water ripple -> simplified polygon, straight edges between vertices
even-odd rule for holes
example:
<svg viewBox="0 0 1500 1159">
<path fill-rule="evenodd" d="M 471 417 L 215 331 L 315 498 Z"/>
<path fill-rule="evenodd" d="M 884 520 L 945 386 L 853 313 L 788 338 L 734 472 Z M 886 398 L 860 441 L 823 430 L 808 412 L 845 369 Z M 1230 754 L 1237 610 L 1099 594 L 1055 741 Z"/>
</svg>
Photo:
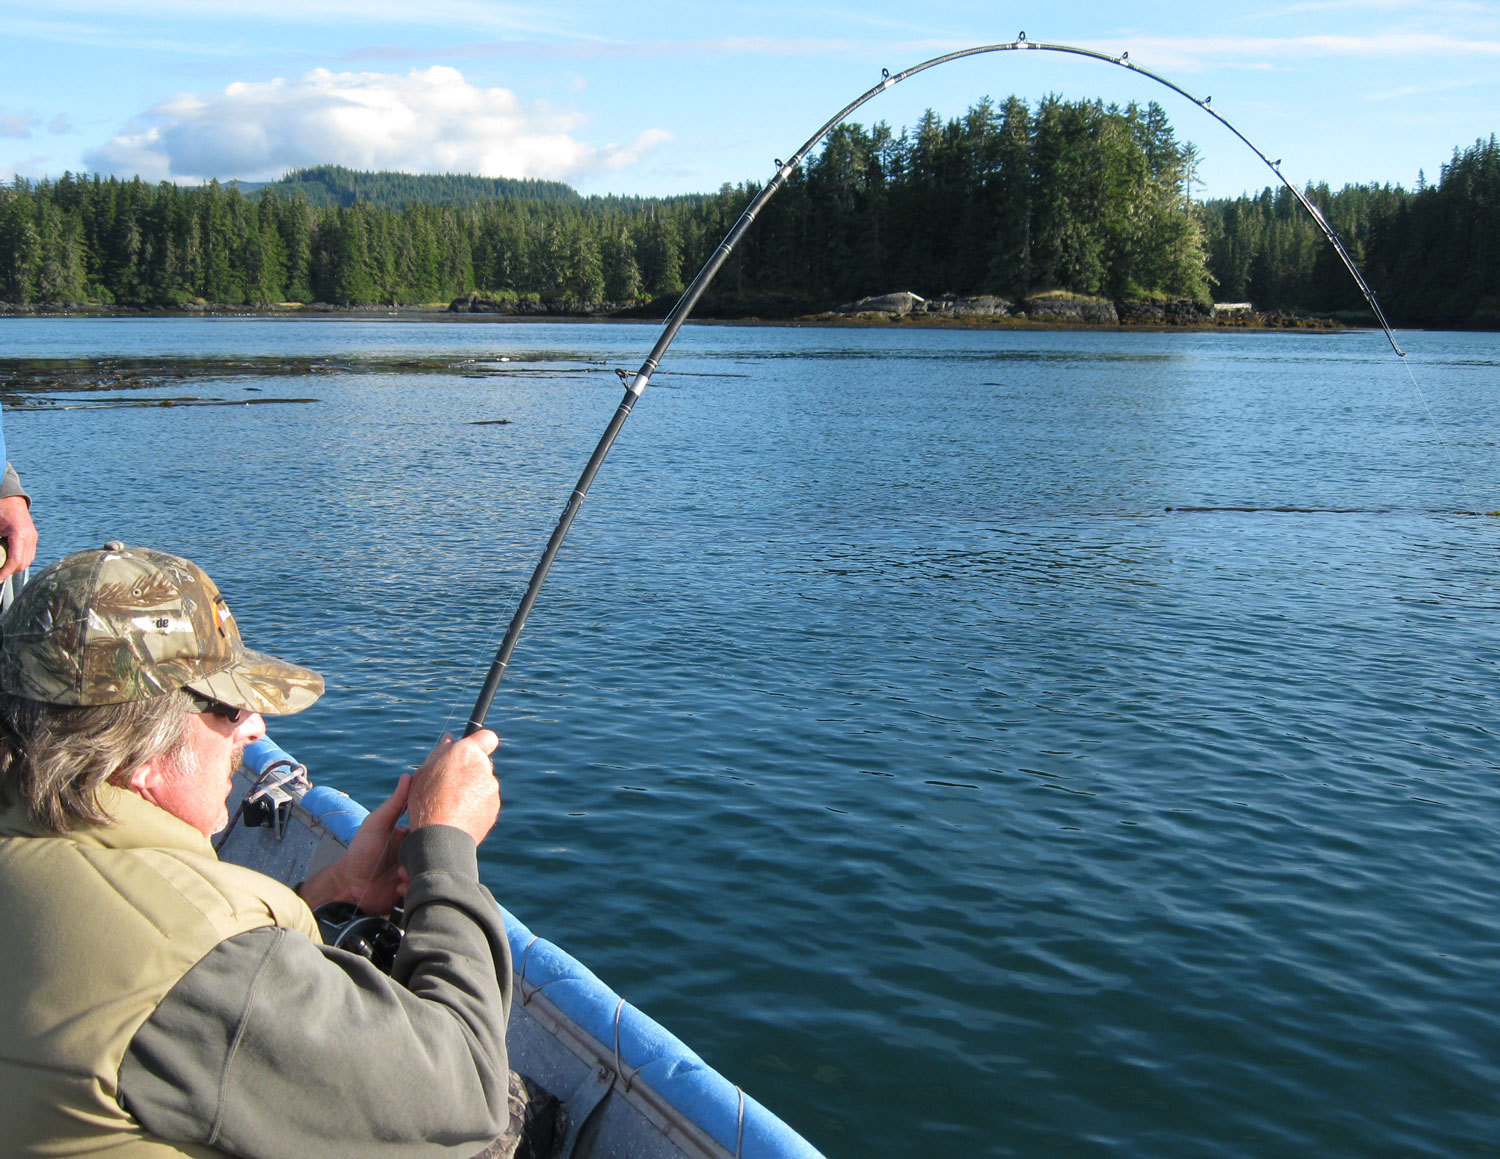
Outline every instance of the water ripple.
<svg viewBox="0 0 1500 1159">
<path fill-rule="evenodd" d="M 1496 750 L 1500 520 L 1460 513 L 1495 508 L 1490 436 L 1500 424 L 1493 335 L 1411 336 L 1435 426 L 1400 368 L 1357 335 L 1124 335 L 792 330 L 690 327 L 608 463 L 538 605 L 495 707 L 506 808 L 483 862 L 493 889 L 534 927 L 570 949 L 834 1156 L 907 1155 L 916 1146 L 958 1155 L 1443 1157 L 1489 1153 L 1497 1109 L 1500 757 Z M 463 715 L 578 469 L 617 400 L 589 367 L 634 364 L 651 333 L 642 327 L 8 322 L 14 357 L 146 354 L 509 358 L 561 377 L 372 374 L 320 379 L 317 417 L 266 407 L 14 413 L 6 430 L 36 497 L 49 554 L 120 538 L 176 549 L 209 565 L 255 644 L 320 667 L 331 683 L 322 708 L 277 723 L 277 736 L 325 777 L 370 796 Z M 170 444 L 172 455 L 148 462 L 135 448 Z"/>
</svg>

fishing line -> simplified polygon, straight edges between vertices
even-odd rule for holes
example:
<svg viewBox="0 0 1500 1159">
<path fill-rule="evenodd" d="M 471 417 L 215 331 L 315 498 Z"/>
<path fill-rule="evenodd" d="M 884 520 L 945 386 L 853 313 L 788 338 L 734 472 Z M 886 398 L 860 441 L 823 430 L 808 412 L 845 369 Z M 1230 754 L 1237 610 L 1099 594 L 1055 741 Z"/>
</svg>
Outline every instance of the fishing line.
<svg viewBox="0 0 1500 1159">
<path fill-rule="evenodd" d="M 633 376 L 617 370 L 625 384 L 625 393 L 573 489 L 492 662 L 465 729 L 466 736 L 482 728 L 522 630 L 548 572 L 604 460 L 629 415 L 688 316 L 765 204 L 787 181 L 795 169 L 832 129 L 870 100 L 910 77 L 950 62 L 984 54 L 1018 51 L 1042 51 L 1074 55 L 1120 67 L 1145 77 L 1186 98 L 1224 126 L 1264 162 L 1311 217 L 1358 286 L 1396 355 L 1407 359 L 1371 289 L 1326 217 L 1282 172 L 1280 159 L 1273 160 L 1211 105 L 1211 97 L 1200 98 L 1170 80 L 1130 60 L 1128 52 L 1116 55 L 1070 45 L 1028 41 L 1022 31 L 1014 42 L 973 47 L 941 55 L 894 74 L 884 68 L 881 80 L 826 121 L 788 160 L 776 159 L 776 173 L 749 203 L 743 213 L 673 306 L 651 351 Z"/>
<path fill-rule="evenodd" d="M 1403 364 L 1410 384 L 1421 402 L 1429 423 L 1437 434 L 1437 444 L 1440 448 L 1449 468 L 1461 491 L 1468 493 L 1470 510 L 1453 512 L 1459 514 L 1500 515 L 1500 512 L 1484 510 L 1489 505 L 1482 500 L 1476 503 L 1474 490 L 1469 477 L 1460 465 L 1454 448 L 1444 435 L 1442 426 L 1436 418 L 1429 400 L 1413 372 L 1409 359 L 1404 359 Z"/>
</svg>

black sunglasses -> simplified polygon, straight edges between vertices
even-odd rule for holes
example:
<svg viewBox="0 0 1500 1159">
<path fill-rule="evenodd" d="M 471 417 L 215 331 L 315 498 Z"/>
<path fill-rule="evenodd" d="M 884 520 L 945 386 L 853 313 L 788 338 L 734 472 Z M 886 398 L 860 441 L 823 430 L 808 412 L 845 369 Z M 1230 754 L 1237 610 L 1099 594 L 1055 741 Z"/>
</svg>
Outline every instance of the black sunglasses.
<svg viewBox="0 0 1500 1159">
<path fill-rule="evenodd" d="M 224 720 L 231 724 L 238 724 L 250 714 L 250 710 L 232 706 L 225 703 L 202 695 L 190 689 L 184 688 L 184 693 L 193 704 L 196 712 L 211 714 Z"/>
</svg>

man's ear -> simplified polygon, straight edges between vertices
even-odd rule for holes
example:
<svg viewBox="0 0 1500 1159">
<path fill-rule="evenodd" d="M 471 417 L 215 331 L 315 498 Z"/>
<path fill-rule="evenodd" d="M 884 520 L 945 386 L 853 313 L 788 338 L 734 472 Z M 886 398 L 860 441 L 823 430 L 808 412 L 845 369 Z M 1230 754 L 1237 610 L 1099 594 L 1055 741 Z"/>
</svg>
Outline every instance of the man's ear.
<svg viewBox="0 0 1500 1159">
<path fill-rule="evenodd" d="M 138 766 L 128 774 L 125 780 L 125 787 L 153 804 L 157 803 L 157 791 L 165 779 L 166 771 L 162 760 L 158 756 Z"/>
</svg>

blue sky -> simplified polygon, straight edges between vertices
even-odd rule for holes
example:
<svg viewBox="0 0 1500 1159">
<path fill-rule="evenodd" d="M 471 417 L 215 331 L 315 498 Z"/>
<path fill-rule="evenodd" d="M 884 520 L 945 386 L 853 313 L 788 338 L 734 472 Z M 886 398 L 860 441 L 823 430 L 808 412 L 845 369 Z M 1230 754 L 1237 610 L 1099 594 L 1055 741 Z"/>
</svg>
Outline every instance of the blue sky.
<svg viewBox="0 0 1500 1159">
<path fill-rule="evenodd" d="M 760 181 L 833 113 L 891 71 L 971 45 L 1029 39 L 1121 53 L 1211 102 L 1298 181 L 1415 183 L 1420 169 L 1432 180 L 1455 149 L 1500 130 L 1500 0 L 1317 0 L 1283 3 L 1106 3 L 1088 0 L 1027 4 L 901 0 L 640 0 L 630 3 L 457 0 L 136 0 L 0 0 L 0 173 L 34 177 L 93 171 L 180 181 L 275 178 L 289 168 L 329 161 L 358 168 L 555 178 L 589 193 L 665 194 L 711 190 L 725 182 Z M 909 126 L 929 107 L 951 118 L 984 96 L 1161 101 L 1182 138 L 1199 146 L 1201 196 L 1232 196 L 1275 180 L 1259 161 L 1202 111 L 1144 78 L 1105 64 L 1048 53 L 1004 53 L 944 65 L 890 89 L 858 113 L 855 120 Z"/>
</svg>

